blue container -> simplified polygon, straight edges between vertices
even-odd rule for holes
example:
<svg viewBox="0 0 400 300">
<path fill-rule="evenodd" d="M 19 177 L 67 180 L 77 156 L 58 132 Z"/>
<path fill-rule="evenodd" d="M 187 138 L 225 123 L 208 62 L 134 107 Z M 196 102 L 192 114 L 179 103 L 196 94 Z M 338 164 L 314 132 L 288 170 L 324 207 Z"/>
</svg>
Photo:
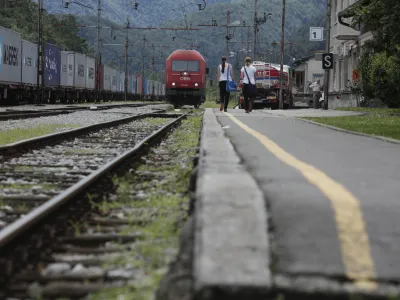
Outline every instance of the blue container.
<svg viewBox="0 0 400 300">
<path fill-rule="evenodd" d="M 45 57 L 44 66 L 44 80 L 45 86 L 60 86 L 61 61 L 61 56 L 60 49 L 56 46 L 45 42 L 44 53 L 44 59 Z"/>
<path fill-rule="evenodd" d="M 143 95 L 148 95 L 148 81 L 145 77 L 143 80 L 143 87 L 142 85 L 143 89 Z"/>
</svg>

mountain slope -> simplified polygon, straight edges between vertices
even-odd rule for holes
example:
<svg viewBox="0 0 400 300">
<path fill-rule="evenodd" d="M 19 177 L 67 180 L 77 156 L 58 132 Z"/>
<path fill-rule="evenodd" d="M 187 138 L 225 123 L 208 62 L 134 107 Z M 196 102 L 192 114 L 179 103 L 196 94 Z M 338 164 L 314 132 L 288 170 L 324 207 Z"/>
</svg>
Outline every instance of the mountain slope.
<svg viewBox="0 0 400 300">
<path fill-rule="evenodd" d="M 168 26 L 173 28 L 191 25 L 195 28 L 201 28 L 201 31 L 166 31 L 132 30 L 128 33 L 131 45 L 129 53 L 129 66 L 131 71 L 138 72 L 143 72 L 142 56 L 145 56 L 145 73 L 149 73 L 152 67 L 151 62 L 151 55 L 155 55 L 156 68 L 162 70 L 166 57 L 174 50 L 180 48 L 190 48 L 194 43 L 206 59 L 208 64 L 212 68 L 218 64 L 222 55 L 228 55 L 226 47 L 226 27 L 199 27 L 198 24 L 210 24 L 213 18 L 217 21 L 218 25 L 225 25 L 227 21 L 227 10 L 230 10 L 230 22 L 240 21 L 252 25 L 254 16 L 253 1 L 247 0 L 237 0 L 213 4 L 209 1 L 206 9 L 202 11 L 195 10 L 191 13 L 186 13 L 186 19 L 180 14 L 164 12 L 157 25 Z M 290 59 L 308 56 L 311 50 L 323 49 L 323 43 L 309 42 L 309 27 L 323 26 L 326 8 L 326 0 L 287 0 L 285 41 L 289 43 L 285 47 L 285 63 L 289 63 Z M 265 12 L 273 14 L 265 24 L 260 25 L 258 36 L 258 48 L 260 59 L 272 62 L 279 62 L 279 55 L 280 47 L 271 45 L 274 41 L 279 43 L 281 38 L 281 22 L 282 0 L 270 0 L 268 1 L 259 1 L 258 11 L 260 16 Z M 124 65 L 123 55 L 124 51 L 125 32 L 104 29 L 101 34 L 105 44 L 114 43 L 119 43 L 121 46 L 104 46 L 103 55 L 105 62 L 114 61 L 114 65 L 123 69 Z M 248 34 L 247 28 L 237 28 L 231 30 L 231 36 L 230 51 L 240 54 L 230 58 L 236 68 L 241 66 L 245 52 L 239 52 L 247 46 Z M 88 40 L 89 44 L 94 45 L 96 41 L 96 29 L 82 29 L 80 32 L 81 36 Z M 97 21 L 95 16 L 80 17 L 80 23 L 84 24 L 95 25 Z M 164 9 L 171 0 L 161 0 L 158 7 L 154 7 L 154 12 Z M 157 26 L 151 22 L 153 13 L 147 16 L 147 22 L 140 26 Z M 147 47 L 143 49 L 143 36 L 147 39 Z M 253 31 L 251 27 L 249 41 L 253 41 Z M 153 48 L 149 46 L 153 44 L 167 46 Z M 112 22 L 106 21 L 103 25 L 112 25 Z M 161 22 L 162 18 L 166 19 L 170 17 L 169 21 Z M 185 0 L 174 0 L 176 4 Z"/>
<path fill-rule="evenodd" d="M 104 18 L 120 24 L 125 22 L 128 17 L 130 22 L 138 26 L 157 26 L 169 20 L 176 19 L 183 19 L 185 14 L 192 13 L 200 10 L 196 4 L 204 2 L 201 0 L 101 0 L 102 14 Z M 78 0 L 79 3 L 92 7 L 93 9 L 87 8 L 71 3 L 68 9 L 64 8 L 62 1 L 45 1 L 46 8 L 50 13 L 63 14 L 70 13 L 77 16 L 90 16 L 97 15 L 98 0 Z M 219 3 L 234 2 L 238 0 L 207 0 L 207 8 L 218 2 Z M 137 10 L 135 7 L 135 2 L 139 3 Z"/>
</svg>

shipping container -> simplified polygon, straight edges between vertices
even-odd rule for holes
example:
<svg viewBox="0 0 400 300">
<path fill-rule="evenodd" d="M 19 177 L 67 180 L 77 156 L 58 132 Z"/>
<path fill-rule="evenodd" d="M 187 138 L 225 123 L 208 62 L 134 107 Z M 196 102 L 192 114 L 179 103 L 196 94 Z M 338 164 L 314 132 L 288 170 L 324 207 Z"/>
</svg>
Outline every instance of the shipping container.
<svg viewBox="0 0 400 300">
<path fill-rule="evenodd" d="M 20 34 L 14 31 L 4 28 L 5 27 L 0 27 L 0 78 L 0 82 L 5 83 L 12 83 L 21 84 L 21 38 Z"/>
<path fill-rule="evenodd" d="M 67 73 L 68 71 L 67 78 L 67 86 L 69 86 L 74 87 L 75 85 L 75 57 L 73 52 L 68 52 L 67 55 Z"/>
<path fill-rule="evenodd" d="M 136 92 L 138 95 L 142 95 L 143 93 L 143 81 L 141 76 L 140 75 L 136 75 Z"/>
<path fill-rule="evenodd" d="M 146 78 L 143 78 L 142 81 L 142 92 L 144 96 L 148 95 L 148 82 Z"/>
<path fill-rule="evenodd" d="M 37 57 L 38 51 L 37 44 L 32 43 L 28 41 L 22 40 L 21 44 L 22 54 L 22 58 L 21 62 L 22 68 L 21 67 L 22 75 L 22 83 L 25 84 L 32 85 L 36 85 L 37 83 Z"/>
<path fill-rule="evenodd" d="M 74 87 L 78 89 L 84 89 L 86 86 L 86 70 L 87 60 L 86 55 L 81 54 L 74 52 L 76 53 L 72 53 L 68 54 L 68 59 L 72 58 L 71 63 L 73 60 L 74 72 Z"/>
<path fill-rule="evenodd" d="M 156 85 L 156 95 L 157 97 L 160 96 L 161 83 L 159 82 L 157 82 Z"/>
<path fill-rule="evenodd" d="M 45 42 L 44 51 L 44 82 L 45 86 L 60 86 L 60 76 L 61 64 L 60 49 L 56 46 Z"/>
<path fill-rule="evenodd" d="M 153 93 L 153 82 L 152 80 L 148 80 L 147 87 L 147 95 L 151 96 Z"/>
<path fill-rule="evenodd" d="M 103 75 L 104 80 L 104 84 L 103 86 L 105 91 L 111 91 L 111 86 L 113 71 L 113 69 L 107 66 L 103 66 L 104 70 L 104 77 Z"/>
<path fill-rule="evenodd" d="M 67 86 L 68 68 L 68 58 L 67 52 L 63 51 L 61 51 L 60 56 L 60 65 L 61 63 L 60 70 L 60 86 L 65 87 Z"/>
<path fill-rule="evenodd" d="M 120 88 L 120 92 L 125 92 L 125 72 L 120 72 L 120 77 L 118 78 L 120 78 L 119 82 Z"/>
<path fill-rule="evenodd" d="M 90 57 L 87 57 L 86 60 L 86 89 L 93 90 L 95 89 L 95 59 Z"/>
<path fill-rule="evenodd" d="M 111 91 L 113 92 L 117 92 L 118 84 L 117 70 L 113 68 L 110 68 L 111 72 Z"/>
<path fill-rule="evenodd" d="M 136 94 L 137 92 L 137 77 L 134 75 L 129 75 L 129 93 L 132 94 Z"/>
</svg>

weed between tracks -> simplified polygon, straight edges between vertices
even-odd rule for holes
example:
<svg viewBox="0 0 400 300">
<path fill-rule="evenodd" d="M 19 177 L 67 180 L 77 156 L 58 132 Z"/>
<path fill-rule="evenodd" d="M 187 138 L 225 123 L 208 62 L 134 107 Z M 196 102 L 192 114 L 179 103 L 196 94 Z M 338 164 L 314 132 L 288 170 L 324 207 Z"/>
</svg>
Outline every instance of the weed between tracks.
<svg viewBox="0 0 400 300">
<path fill-rule="evenodd" d="M 16 142 L 22 140 L 36 137 L 44 135 L 53 133 L 61 129 L 66 130 L 73 129 L 79 127 L 79 126 L 72 124 L 48 124 L 30 128 L 23 128 L 1 131 L 0 132 L 0 145 L 3 145 Z"/>
<path fill-rule="evenodd" d="M 103 290 L 89 297 L 94 300 L 117 299 L 147 300 L 151 299 L 160 280 L 167 270 L 168 265 L 176 256 L 178 249 L 178 238 L 181 227 L 185 220 L 190 198 L 187 193 L 188 182 L 192 171 L 192 165 L 198 145 L 201 122 L 201 116 L 193 116 L 183 121 L 181 126 L 157 147 L 152 150 L 150 154 L 142 158 L 143 162 L 135 170 L 131 170 L 130 174 L 114 179 L 114 184 L 117 189 L 117 200 L 110 202 L 102 202 L 99 207 L 104 215 L 115 213 L 123 214 L 126 219 L 131 220 L 132 224 L 122 229 L 121 233 L 141 232 L 143 236 L 142 240 L 133 244 L 130 251 L 126 251 L 106 262 L 104 267 L 122 268 L 128 266 L 142 270 L 144 276 L 141 276 L 125 286 Z"/>
</svg>

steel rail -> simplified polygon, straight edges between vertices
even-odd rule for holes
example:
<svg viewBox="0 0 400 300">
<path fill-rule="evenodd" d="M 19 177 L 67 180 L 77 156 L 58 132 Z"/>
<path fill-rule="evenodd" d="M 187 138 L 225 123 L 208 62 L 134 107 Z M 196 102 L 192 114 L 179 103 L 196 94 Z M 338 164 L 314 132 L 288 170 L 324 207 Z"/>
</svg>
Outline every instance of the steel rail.
<svg viewBox="0 0 400 300">
<path fill-rule="evenodd" d="M 0 155 L 8 155 L 16 153 L 21 153 L 24 149 L 30 147 L 34 147 L 37 143 L 47 142 L 70 138 L 76 136 L 81 135 L 87 132 L 109 127 L 129 122 L 134 120 L 152 116 L 166 111 L 166 109 L 161 110 L 157 110 L 153 112 L 149 113 L 144 113 L 111 121 L 104 122 L 65 131 L 50 134 L 28 139 L 5 145 L 0 147 Z"/>
<path fill-rule="evenodd" d="M 124 107 L 142 107 L 152 105 L 158 105 L 164 103 L 155 102 L 157 103 L 134 103 L 128 104 L 106 105 L 100 105 L 93 109 L 92 107 L 96 105 L 86 106 L 68 106 L 61 108 L 53 108 L 41 110 L 34 111 L 30 110 L 25 111 L 21 110 L 7 110 L 4 112 L 0 112 L 0 121 L 23 119 L 35 118 L 42 117 L 51 116 L 63 114 L 69 114 L 81 110 L 94 110 L 98 111 Z"/>
<path fill-rule="evenodd" d="M 80 194 L 91 185 L 95 183 L 126 160 L 142 150 L 150 143 L 156 139 L 188 115 L 190 111 L 185 114 L 180 115 L 178 118 L 172 121 L 138 143 L 132 149 L 127 151 L 88 176 L 78 182 L 69 188 L 45 203 L 36 208 L 20 219 L 12 223 L 0 231 L 0 251 L 7 246 L 19 236 L 28 230 L 64 204 L 74 199 L 74 197 Z"/>
</svg>

